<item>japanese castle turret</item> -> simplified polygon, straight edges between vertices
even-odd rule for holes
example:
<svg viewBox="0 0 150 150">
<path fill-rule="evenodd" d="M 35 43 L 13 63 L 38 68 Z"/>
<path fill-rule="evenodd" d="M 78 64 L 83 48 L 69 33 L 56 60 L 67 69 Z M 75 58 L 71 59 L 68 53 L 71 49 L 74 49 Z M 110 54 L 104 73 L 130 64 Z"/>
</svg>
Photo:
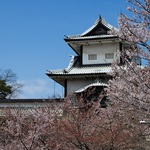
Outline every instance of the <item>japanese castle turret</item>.
<svg viewBox="0 0 150 150">
<path fill-rule="evenodd" d="M 111 77 L 107 74 L 111 69 L 111 64 L 115 58 L 117 50 L 119 50 L 123 52 L 127 45 L 119 40 L 118 36 L 113 35 L 109 34 L 108 30 L 109 31 L 113 28 L 117 30 L 116 28 L 109 24 L 100 16 L 99 17 L 96 21 L 93 26 L 92 26 L 82 34 L 73 36 L 65 36 L 64 40 L 72 49 L 78 55 L 76 56 L 72 56 L 71 60 L 69 64 L 68 68 L 61 69 L 57 70 L 48 70 L 49 72 L 45 74 L 55 81 L 65 87 L 65 96 L 66 96 L 73 93 L 80 93 L 90 88 L 91 87 L 96 87 L 95 91 L 100 92 L 103 88 L 107 86 L 108 81 Z M 121 62 L 121 57 L 120 59 L 120 64 Z"/>
</svg>

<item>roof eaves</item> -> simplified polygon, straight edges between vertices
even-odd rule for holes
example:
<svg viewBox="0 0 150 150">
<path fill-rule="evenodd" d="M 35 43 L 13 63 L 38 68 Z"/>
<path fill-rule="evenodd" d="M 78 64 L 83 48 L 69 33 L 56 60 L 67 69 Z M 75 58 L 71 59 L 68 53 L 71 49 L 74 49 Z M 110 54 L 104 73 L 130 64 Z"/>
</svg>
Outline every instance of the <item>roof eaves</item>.
<svg viewBox="0 0 150 150">
<path fill-rule="evenodd" d="M 85 72 L 71 73 L 70 74 L 66 73 L 53 74 L 45 73 L 50 77 L 52 77 L 50 78 L 61 76 L 59 77 L 66 76 L 74 76 L 87 75 L 100 74 L 104 74 L 108 73 L 108 71 L 105 71 L 101 72 L 89 72 L 83 73 Z"/>
<path fill-rule="evenodd" d="M 66 73 L 66 71 L 67 73 L 66 68 L 62 69 L 54 70 L 46 70 L 50 72 L 45 74 L 55 74 Z"/>
<path fill-rule="evenodd" d="M 91 36 L 77 37 L 73 37 L 69 39 L 65 40 L 67 41 L 78 40 L 85 40 L 89 39 L 87 40 L 101 39 L 114 38 L 118 38 L 118 36 L 116 35 L 100 35 L 96 36 Z"/>
</svg>

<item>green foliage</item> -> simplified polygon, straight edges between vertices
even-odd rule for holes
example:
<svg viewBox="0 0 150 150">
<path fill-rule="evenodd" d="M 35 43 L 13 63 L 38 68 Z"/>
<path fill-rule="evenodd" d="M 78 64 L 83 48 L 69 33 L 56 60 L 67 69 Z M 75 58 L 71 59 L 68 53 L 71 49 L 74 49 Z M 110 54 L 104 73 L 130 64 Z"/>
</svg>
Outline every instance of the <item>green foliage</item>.
<svg viewBox="0 0 150 150">
<path fill-rule="evenodd" d="M 7 96 L 8 95 L 12 93 L 12 86 L 6 84 L 6 80 L 0 80 L 0 99 L 5 99 Z"/>
</svg>

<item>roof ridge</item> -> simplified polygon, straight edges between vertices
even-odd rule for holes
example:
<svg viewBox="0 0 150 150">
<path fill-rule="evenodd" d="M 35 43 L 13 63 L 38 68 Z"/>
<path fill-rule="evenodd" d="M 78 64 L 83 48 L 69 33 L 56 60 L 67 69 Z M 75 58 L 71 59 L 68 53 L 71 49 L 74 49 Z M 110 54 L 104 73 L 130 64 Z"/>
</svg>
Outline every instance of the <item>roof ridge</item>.
<svg viewBox="0 0 150 150">
<path fill-rule="evenodd" d="M 68 72 L 72 69 L 75 64 L 77 60 L 77 56 L 71 55 L 70 56 L 72 57 L 68 66 L 65 70 Z"/>
</svg>

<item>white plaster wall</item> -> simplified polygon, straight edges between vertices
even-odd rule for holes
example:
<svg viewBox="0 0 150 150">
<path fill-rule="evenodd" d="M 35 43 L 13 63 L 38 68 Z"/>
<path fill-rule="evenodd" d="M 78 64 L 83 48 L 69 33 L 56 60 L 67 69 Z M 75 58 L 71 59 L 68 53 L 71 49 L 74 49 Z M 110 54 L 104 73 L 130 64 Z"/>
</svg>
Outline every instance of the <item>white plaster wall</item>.
<svg viewBox="0 0 150 150">
<path fill-rule="evenodd" d="M 113 59 L 109 59 L 105 60 L 105 53 L 114 53 L 114 59 L 116 55 L 116 52 L 119 48 L 119 43 L 106 43 L 108 44 L 103 44 L 99 45 L 101 44 L 93 45 L 95 44 L 91 45 L 84 45 L 83 48 L 83 53 L 82 58 L 83 62 L 81 63 L 86 64 L 101 64 L 112 63 Z M 88 60 L 88 54 L 97 54 L 97 60 Z"/>
<path fill-rule="evenodd" d="M 12 114 L 16 114 L 17 111 L 15 111 L 19 108 L 23 114 L 28 114 L 28 111 L 35 112 L 35 108 L 36 106 L 41 107 L 47 107 L 47 104 L 51 104 L 49 102 L 45 103 L 44 102 L 34 103 L 36 102 L 30 103 L 25 103 L 21 102 L 23 103 L 0 103 L 0 117 L 5 116 L 4 111 L 5 108 L 11 109 L 10 110 Z M 62 115 L 63 111 L 62 109 L 59 109 L 60 114 L 58 115 Z M 62 104 L 57 102 L 57 104 L 61 105 Z"/>
<path fill-rule="evenodd" d="M 86 79 L 82 78 L 70 80 L 67 80 L 67 95 L 71 94 L 71 93 L 84 87 L 95 82 L 96 77 L 91 78 Z M 105 79 L 102 80 L 103 83 L 107 83 L 107 80 Z"/>
<path fill-rule="evenodd" d="M 25 103 L 21 102 L 23 103 L 0 103 L 0 107 L 16 107 L 29 108 L 34 108 L 35 106 L 46 107 L 46 105 L 43 101 L 43 103 L 37 103 L 39 102 L 35 103 L 36 102 L 30 103 Z"/>
</svg>

